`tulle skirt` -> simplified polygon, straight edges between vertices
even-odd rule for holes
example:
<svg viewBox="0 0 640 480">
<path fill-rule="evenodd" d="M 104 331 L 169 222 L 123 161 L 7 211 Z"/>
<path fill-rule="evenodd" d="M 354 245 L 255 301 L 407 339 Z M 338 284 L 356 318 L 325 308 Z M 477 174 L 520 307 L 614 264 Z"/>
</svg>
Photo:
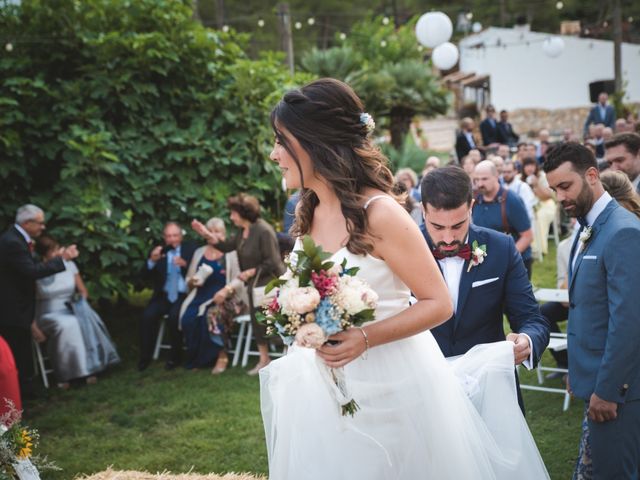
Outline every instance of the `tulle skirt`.
<svg viewBox="0 0 640 480">
<path fill-rule="evenodd" d="M 457 480 L 468 479 L 541 480 L 549 477 L 517 402 L 513 360 L 513 343 L 505 342 L 477 346 L 465 355 L 452 360 L 445 360 L 430 331 L 368 350 L 367 359 L 357 359 L 344 368 L 347 387 L 360 409 L 353 417 L 343 416 L 324 364 L 311 349 L 291 347 L 288 354 L 260 371 L 261 404 L 268 451 L 270 480 L 315 479 L 404 479 Z"/>
</svg>

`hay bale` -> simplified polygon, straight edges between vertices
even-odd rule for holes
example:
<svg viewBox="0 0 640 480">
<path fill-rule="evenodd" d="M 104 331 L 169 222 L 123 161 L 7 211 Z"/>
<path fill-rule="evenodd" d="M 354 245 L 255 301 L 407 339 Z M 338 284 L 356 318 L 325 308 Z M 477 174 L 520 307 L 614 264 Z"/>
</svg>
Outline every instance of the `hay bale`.
<svg viewBox="0 0 640 480">
<path fill-rule="evenodd" d="M 247 473 L 228 473 L 223 475 L 209 474 L 205 475 L 193 473 L 173 474 L 167 471 L 160 473 L 153 474 L 148 472 L 128 471 L 119 471 L 108 468 L 107 470 L 87 476 L 78 477 L 79 480 L 268 480 L 263 476 L 257 476 Z"/>
</svg>

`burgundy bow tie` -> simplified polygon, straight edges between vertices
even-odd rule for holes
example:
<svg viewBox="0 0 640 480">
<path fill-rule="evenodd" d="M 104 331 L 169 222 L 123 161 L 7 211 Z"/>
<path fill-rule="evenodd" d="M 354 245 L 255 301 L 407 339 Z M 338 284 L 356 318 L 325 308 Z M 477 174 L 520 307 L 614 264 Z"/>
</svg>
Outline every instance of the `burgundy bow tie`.
<svg viewBox="0 0 640 480">
<path fill-rule="evenodd" d="M 471 250 L 470 245 L 466 244 L 461 246 L 459 250 L 455 253 L 449 254 L 441 251 L 440 249 L 436 248 L 432 250 L 434 257 L 438 260 L 451 257 L 457 256 L 462 258 L 465 260 L 469 260 L 471 257 Z"/>
</svg>

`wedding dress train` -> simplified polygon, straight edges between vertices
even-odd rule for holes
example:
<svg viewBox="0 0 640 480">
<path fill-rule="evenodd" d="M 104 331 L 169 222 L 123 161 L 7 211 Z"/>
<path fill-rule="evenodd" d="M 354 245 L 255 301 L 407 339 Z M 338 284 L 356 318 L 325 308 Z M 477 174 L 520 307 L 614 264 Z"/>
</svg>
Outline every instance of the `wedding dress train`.
<svg viewBox="0 0 640 480">
<path fill-rule="evenodd" d="M 431 333 L 427 331 L 406 339 L 371 348 L 365 358 L 355 359 L 344 368 L 348 389 L 361 408 L 354 417 L 342 416 L 332 386 L 327 380 L 327 369 L 314 350 L 293 346 L 285 356 L 261 370 L 261 404 L 268 451 L 270 480 L 406 479 L 455 480 L 479 479 L 518 480 L 541 480 L 549 477 L 517 402 L 513 362 L 513 343 L 505 342 L 477 346 L 457 359 L 445 359 Z M 383 261 L 372 256 L 355 256 L 343 248 L 331 258 L 339 263 L 346 257 L 349 266 L 360 266 L 359 274 L 379 295 L 376 320 L 387 318 L 409 307 L 410 291 Z"/>
</svg>

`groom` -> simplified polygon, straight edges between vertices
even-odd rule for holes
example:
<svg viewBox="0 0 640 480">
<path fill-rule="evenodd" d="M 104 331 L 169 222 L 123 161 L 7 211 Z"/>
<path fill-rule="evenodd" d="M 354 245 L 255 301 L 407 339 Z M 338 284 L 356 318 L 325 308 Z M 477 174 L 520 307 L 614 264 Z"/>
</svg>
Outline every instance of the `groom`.
<svg viewBox="0 0 640 480">
<path fill-rule="evenodd" d="M 470 224 L 473 203 L 472 186 L 468 175 L 458 166 L 438 168 L 424 177 L 421 186 L 425 220 L 423 233 L 443 274 L 454 308 L 454 315 L 450 320 L 431 330 L 443 353 L 447 357 L 464 354 L 475 345 L 505 340 L 503 325 L 503 312 L 507 315 L 513 333 L 509 333 L 505 338 L 514 343 L 514 359 L 516 366 L 521 364 L 530 369 L 536 365 L 549 341 L 549 325 L 540 313 L 539 307 L 534 297 L 525 266 L 511 236 L 496 231 Z M 518 387 L 518 401 L 524 413 L 522 397 Z"/>
<path fill-rule="evenodd" d="M 557 146 L 548 152 L 544 167 L 550 187 L 554 190 L 565 211 L 580 222 L 581 228 L 574 241 L 569 261 L 569 317 L 568 328 L 569 382 L 574 395 L 585 400 L 588 420 L 581 444 L 581 459 L 585 445 L 590 445 L 593 479 L 637 479 L 640 471 L 640 357 L 638 350 L 640 335 L 640 319 L 638 315 L 638 285 L 640 281 L 640 257 L 637 252 L 640 241 L 640 220 L 616 202 L 603 188 L 594 156 L 586 147 L 576 143 L 567 143 Z M 584 463 L 578 462 L 578 469 L 584 469 Z"/>
</svg>

